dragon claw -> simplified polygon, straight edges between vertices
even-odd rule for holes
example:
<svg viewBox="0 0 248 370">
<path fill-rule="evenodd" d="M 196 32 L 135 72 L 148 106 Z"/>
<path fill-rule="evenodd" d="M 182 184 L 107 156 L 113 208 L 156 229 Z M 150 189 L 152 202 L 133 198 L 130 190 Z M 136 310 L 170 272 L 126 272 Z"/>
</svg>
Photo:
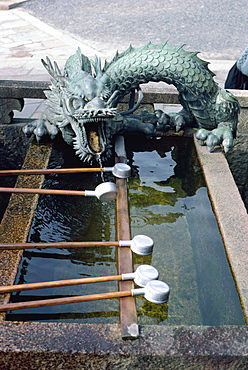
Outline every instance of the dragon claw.
<svg viewBox="0 0 248 370">
<path fill-rule="evenodd" d="M 36 139 L 39 143 L 41 141 L 43 137 L 47 135 L 47 130 L 45 126 L 46 125 L 44 125 L 40 123 L 39 123 L 35 129 L 34 129 L 33 133 L 35 134 L 36 138 Z"/>
<path fill-rule="evenodd" d="M 157 119 L 157 130 L 160 131 L 164 131 L 170 128 L 170 116 L 162 111 L 163 110 L 155 110 L 154 112 Z"/>
<path fill-rule="evenodd" d="M 210 152 L 213 152 L 216 145 L 222 145 L 225 153 L 227 153 L 229 149 L 233 147 L 234 145 L 233 135 L 232 130 L 229 126 L 219 126 L 219 127 L 211 131 L 202 128 L 197 131 L 196 135 L 195 135 L 197 140 L 200 145 L 207 145 L 208 148 Z"/>
<path fill-rule="evenodd" d="M 195 135 L 196 139 L 198 140 L 201 145 L 204 145 L 205 141 L 206 140 L 209 133 L 209 131 L 205 129 L 201 128 L 202 129 L 199 129 Z M 204 144 L 201 144 L 202 143 Z"/>
<path fill-rule="evenodd" d="M 220 144 L 221 141 L 220 138 L 211 132 L 210 132 L 207 137 L 206 142 L 206 144 L 209 150 L 209 152 L 213 152 L 216 145 Z"/>
<path fill-rule="evenodd" d="M 117 52 L 113 59 L 102 67 L 100 59 L 96 57 L 93 62 L 79 50 L 68 58 L 64 66 L 64 70 L 60 70 L 56 62 L 53 65 L 48 57 L 43 63 L 51 77 L 51 89 L 44 92 L 47 98 L 48 106 L 41 119 L 27 125 L 23 131 L 28 136 L 34 134 L 39 142 L 47 134 L 53 139 L 59 131 L 66 143 L 74 147 L 78 156 L 83 160 L 90 162 L 97 157 L 99 150 L 106 159 L 110 154 L 110 141 L 115 134 L 127 132 L 141 132 L 151 138 L 156 131 L 167 131 L 173 128 L 177 133 L 187 127 L 197 127 L 201 128 L 196 135 L 198 142 L 213 151 L 216 145 L 222 145 L 226 153 L 233 145 L 233 134 L 235 135 L 240 108 L 238 100 L 229 92 L 219 87 L 213 78 L 214 74 L 208 68 L 208 63 L 197 56 L 198 53 L 186 51 L 182 46 L 171 47 L 166 43 L 156 45 L 149 43 L 137 48 L 132 47 L 121 53 Z M 146 110 L 133 114 L 140 105 L 143 97 L 140 85 L 146 83 L 161 81 L 174 85 L 178 91 L 178 101 L 182 106 L 182 110 L 167 114 L 159 108 L 152 113 Z M 118 112 L 118 104 L 129 93 L 129 109 L 124 112 Z M 80 144 L 74 146 L 76 137 Z M 82 153 L 87 152 L 86 156 Z"/>
<path fill-rule="evenodd" d="M 31 136 L 33 133 L 36 126 L 32 123 L 29 123 L 23 127 L 23 131 L 24 133 L 27 137 L 31 137 Z"/>
<path fill-rule="evenodd" d="M 231 147 L 232 148 L 234 145 L 234 141 L 233 137 L 228 137 L 224 139 L 222 143 L 224 152 L 227 153 Z"/>
<path fill-rule="evenodd" d="M 49 135 L 53 140 L 57 134 L 58 134 L 59 130 L 57 127 L 46 120 L 40 119 L 28 124 L 23 127 L 23 131 L 26 136 L 31 137 L 32 134 L 34 134 L 36 138 L 37 142 L 39 142 L 47 135 Z"/>
<path fill-rule="evenodd" d="M 182 130 L 186 125 L 186 121 L 184 117 L 182 117 L 184 116 L 180 114 L 176 116 L 175 120 L 175 124 L 176 132 L 178 132 Z"/>
</svg>

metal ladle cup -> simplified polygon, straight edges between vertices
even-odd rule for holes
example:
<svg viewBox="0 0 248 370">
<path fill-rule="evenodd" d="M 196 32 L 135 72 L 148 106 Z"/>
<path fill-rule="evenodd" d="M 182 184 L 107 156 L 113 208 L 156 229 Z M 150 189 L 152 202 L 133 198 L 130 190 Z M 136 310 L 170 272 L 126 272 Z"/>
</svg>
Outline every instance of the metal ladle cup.
<svg viewBox="0 0 248 370">
<path fill-rule="evenodd" d="M 160 304 L 167 303 L 169 298 L 170 289 L 168 285 L 165 283 L 161 281 L 157 280 L 152 280 L 148 282 L 144 288 L 134 289 L 131 290 L 132 294 L 132 296 L 137 296 L 143 294 L 145 298 L 149 301 L 153 303 Z"/>
<path fill-rule="evenodd" d="M 131 167 L 128 165 L 124 163 L 118 163 L 113 166 L 115 167 L 105 167 L 104 171 L 111 171 L 114 176 L 118 178 L 128 178 L 131 174 Z"/>
<path fill-rule="evenodd" d="M 136 235 L 132 240 L 124 241 L 125 240 L 119 241 L 119 245 L 124 247 L 125 246 L 130 246 L 131 250 L 135 253 L 139 255 L 146 256 L 152 254 L 154 244 L 153 240 L 149 237 L 145 235 Z"/>
<path fill-rule="evenodd" d="M 72 286 L 93 283 L 97 283 L 111 281 L 116 281 L 133 280 L 138 286 L 143 287 L 151 280 L 158 279 L 159 275 L 157 269 L 149 265 L 140 265 L 135 272 L 130 273 L 126 273 L 119 275 L 104 276 L 87 278 L 71 279 L 55 281 L 40 282 L 24 284 L 20 284 L 5 286 L 0 286 L 0 294 L 2 294 L 20 291 L 25 291 L 37 289 L 42 289 L 56 287 Z"/>
<path fill-rule="evenodd" d="M 159 274 L 156 268 L 150 265 L 147 265 L 143 264 L 145 265 L 140 265 L 136 270 L 136 271 L 132 273 L 128 273 L 122 274 L 122 280 L 129 280 L 134 279 L 134 283 L 139 286 L 144 288 L 149 281 L 158 279 L 159 275 Z"/>
<path fill-rule="evenodd" d="M 127 291 L 123 291 L 103 293 L 90 295 L 67 297 L 40 300 L 25 302 L 9 303 L 0 305 L 0 312 L 26 308 L 43 307 L 53 305 L 66 304 L 73 303 L 84 302 L 103 299 L 114 298 L 120 298 L 132 296 L 137 296 L 143 294 L 148 301 L 158 304 L 162 304 L 167 302 L 169 297 L 169 286 L 165 283 L 161 281 L 157 280 L 151 280 L 146 284 L 145 288 L 133 289 Z"/>
<path fill-rule="evenodd" d="M 104 182 L 100 184 L 92 191 L 90 190 L 85 190 L 85 196 L 95 196 L 102 202 L 106 202 L 111 201 L 116 199 L 117 194 L 117 190 L 116 185 L 112 182 Z"/>
</svg>

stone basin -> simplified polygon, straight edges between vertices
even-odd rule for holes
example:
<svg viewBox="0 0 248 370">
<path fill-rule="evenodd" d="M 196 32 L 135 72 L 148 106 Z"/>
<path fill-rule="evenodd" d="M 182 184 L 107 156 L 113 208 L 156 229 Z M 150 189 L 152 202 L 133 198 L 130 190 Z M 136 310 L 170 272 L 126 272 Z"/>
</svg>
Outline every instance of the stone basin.
<svg viewBox="0 0 248 370">
<path fill-rule="evenodd" d="M 46 369 L 165 369 L 218 369 L 237 368 L 244 369 L 248 367 L 248 326 L 223 326 L 219 327 L 209 326 L 139 326 L 140 337 L 135 340 L 122 340 L 119 325 L 71 324 L 61 323 L 9 322 L 5 320 L 5 314 L 0 315 L 0 369 Z M 248 242 L 247 191 L 247 147 L 248 121 L 247 117 L 248 101 L 248 91 L 233 91 L 239 100 L 242 108 L 238 130 L 237 143 L 234 149 L 226 156 L 218 149 L 213 153 L 195 143 L 197 152 L 204 174 L 210 197 L 225 247 L 227 256 L 235 281 L 246 322 L 248 315 L 248 282 L 247 275 L 248 255 L 247 250 Z M 5 143 L 6 161 L 10 160 L 14 162 L 19 155 L 23 158 L 28 147 L 27 155 L 23 167 L 44 167 L 48 162 L 52 146 L 31 144 L 21 135 L 22 122 L 14 125 L 0 125 L 0 141 Z M 12 194 L 1 224 L 0 235 L 1 242 L 12 241 L 14 236 L 16 242 L 25 242 L 37 201 L 37 196 L 29 195 L 25 204 L 22 195 Z M 0 251 L 0 279 L 1 285 L 13 284 L 22 252 Z M 173 105 L 177 104 L 177 94 L 170 89 L 166 92 L 151 89 L 145 92 L 145 103 L 149 105 L 153 102 Z M 41 187 L 42 177 L 33 175 L 23 180 L 18 178 L 18 187 Z M 8 302 L 9 295 L 1 296 L 1 302 Z M 20 148 L 20 153 L 16 154 L 16 147 Z M 18 140 L 13 142 L 18 132 Z"/>
</svg>

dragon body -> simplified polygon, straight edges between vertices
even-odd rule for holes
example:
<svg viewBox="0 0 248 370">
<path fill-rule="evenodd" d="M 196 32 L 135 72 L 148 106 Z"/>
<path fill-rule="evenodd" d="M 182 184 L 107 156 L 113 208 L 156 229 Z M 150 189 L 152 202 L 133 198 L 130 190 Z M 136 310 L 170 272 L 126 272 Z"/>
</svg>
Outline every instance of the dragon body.
<svg viewBox="0 0 248 370">
<path fill-rule="evenodd" d="M 35 134 L 38 141 L 48 133 L 53 139 L 60 131 L 65 141 L 74 147 L 76 153 L 82 160 L 90 162 L 94 159 L 111 156 L 111 139 L 116 133 L 125 132 L 143 132 L 147 135 L 173 127 L 178 131 L 187 126 L 194 126 L 199 127 L 196 137 L 202 145 L 206 143 L 211 151 L 218 144 L 222 144 L 225 151 L 232 147 L 238 121 L 239 105 L 235 97 L 227 91 L 220 88 L 213 78 L 214 74 L 208 69 L 208 63 L 199 58 L 196 53 L 186 51 L 181 47 L 170 46 L 166 43 L 157 45 L 149 43 L 143 46 L 135 48 L 131 46 L 123 53 L 117 53 L 113 59 L 102 67 L 98 56 L 92 62 L 79 50 L 66 61 L 63 73 L 59 68 L 56 63 L 52 64 L 48 58 L 43 63 L 51 76 L 51 91 L 45 91 L 48 101 L 48 108 L 42 118 L 24 127 L 24 132 L 28 135 Z M 144 113 L 134 114 L 142 98 L 141 85 L 150 81 L 157 82 L 162 81 L 175 86 L 179 93 L 179 100 L 183 108 L 179 113 L 172 115 L 157 111 L 151 114 Z M 127 93 L 133 96 L 135 89 L 140 93 L 137 104 L 130 102 L 130 108 L 127 112 L 119 113 L 117 107 Z"/>
</svg>

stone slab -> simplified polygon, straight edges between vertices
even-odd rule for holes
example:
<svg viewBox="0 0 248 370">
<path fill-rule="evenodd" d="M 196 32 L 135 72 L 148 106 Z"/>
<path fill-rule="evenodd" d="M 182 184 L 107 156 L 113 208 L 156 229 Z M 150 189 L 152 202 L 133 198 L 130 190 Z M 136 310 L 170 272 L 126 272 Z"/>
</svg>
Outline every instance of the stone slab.
<svg viewBox="0 0 248 370">
<path fill-rule="evenodd" d="M 173 327 L 142 326 L 139 339 L 134 341 L 121 339 L 119 325 L 90 325 L 51 323 L 23 323 L 5 322 L 0 324 L 0 368 L 9 370 L 16 369 L 22 370 L 27 369 L 84 369 L 101 370 L 106 369 L 131 370 L 140 369 L 153 370 L 166 369 L 170 370 L 180 369 L 203 370 L 246 369 L 248 365 L 248 327 L 209 327 L 205 326 Z"/>
<path fill-rule="evenodd" d="M 211 154 L 205 146 L 200 146 L 195 139 L 195 144 L 200 162 L 208 189 L 210 198 L 224 243 L 227 256 L 236 284 L 240 297 L 246 321 L 248 320 L 248 281 L 247 277 L 248 255 L 248 215 L 240 194 L 234 180 L 225 157 L 222 151 L 217 149 Z"/>
<path fill-rule="evenodd" d="M 77 369 L 149 369 L 224 369 L 246 369 L 248 365 L 247 326 L 240 327 L 230 326 L 217 327 L 193 326 L 168 327 L 164 326 L 140 326 L 140 338 L 134 341 L 122 341 L 120 327 L 116 325 L 88 325 L 57 323 L 26 323 L 1 321 L 0 326 L 0 368 L 7 369 Z M 244 311 L 247 317 L 247 284 L 245 278 L 245 272 L 247 264 L 247 214 L 223 154 L 218 150 L 210 154 L 205 147 L 198 147 L 198 153 L 201 158 L 203 169 L 208 179 L 208 184 L 217 216 L 229 259 L 236 281 Z M 14 275 L 10 270 L 8 263 L 5 273 L 7 277 Z M 234 211 L 239 213 L 234 217 Z M 232 197 L 235 204 L 231 202 Z"/>
<path fill-rule="evenodd" d="M 0 242 L 5 243 L 26 242 L 32 220 L 38 200 L 38 194 L 18 194 L 13 193 L 10 198 L 8 205 L 0 225 Z M 18 251 L 0 250 L 0 277 L 1 285 L 10 285 L 14 284 L 16 275 L 22 255 L 23 251 Z M 31 143 L 24 162 L 22 168 L 26 168 L 30 169 L 35 168 L 46 168 L 50 157 L 51 149 L 51 145 L 38 145 Z M 43 175 L 33 175 L 29 176 L 18 176 L 15 187 L 24 188 L 41 188 L 44 179 Z M 3 295 L 0 295 L 0 302 L 5 303 L 9 302 L 10 294 Z M 4 318 L 6 314 L 0 313 L 0 320 Z"/>
</svg>

